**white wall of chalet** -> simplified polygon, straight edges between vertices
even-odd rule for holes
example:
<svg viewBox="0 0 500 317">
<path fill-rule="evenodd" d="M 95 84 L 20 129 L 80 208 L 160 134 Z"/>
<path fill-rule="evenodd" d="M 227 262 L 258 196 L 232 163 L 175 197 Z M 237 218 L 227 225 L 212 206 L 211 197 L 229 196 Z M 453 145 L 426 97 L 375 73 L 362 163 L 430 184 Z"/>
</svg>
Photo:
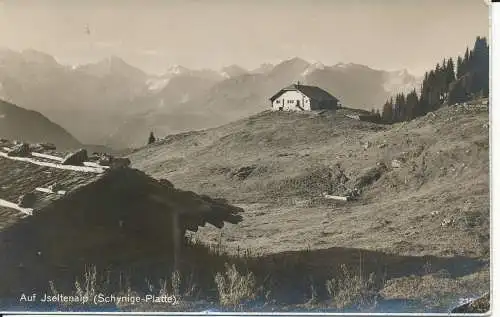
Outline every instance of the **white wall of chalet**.
<svg viewBox="0 0 500 317">
<path fill-rule="evenodd" d="M 272 107 L 273 110 L 297 111 L 307 111 L 311 110 L 311 99 L 299 91 L 286 91 L 278 98 L 273 102 Z"/>
</svg>

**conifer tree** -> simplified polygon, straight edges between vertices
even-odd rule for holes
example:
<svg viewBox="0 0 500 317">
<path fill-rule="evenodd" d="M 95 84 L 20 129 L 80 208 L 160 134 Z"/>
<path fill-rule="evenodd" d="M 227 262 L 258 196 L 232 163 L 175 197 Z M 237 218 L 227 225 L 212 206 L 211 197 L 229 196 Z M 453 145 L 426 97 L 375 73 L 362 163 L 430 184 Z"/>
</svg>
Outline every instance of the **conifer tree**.
<svg viewBox="0 0 500 317">
<path fill-rule="evenodd" d="M 430 111 L 434 111 L 438 108 L 446 101 L 450 104 L 467 101 L 473 98 L 489 96 L 489 46 L 485 37 L 477 37 L 473 49 L 467 47 L 463 56 L 458 56 L 455 64 L 453 58 L 443 59 L 442 63 L 437 63 L 433 69 L 425 73 L 420 91 L 420 95 L 414 90 L 407 94 L 398 93 L 395 97 L 387 101 L 384 105 L 381 116 L 384 122 L 396 122 L 404 120 L 410 120 L 416 117 L 424 115 Z"/>
<path fill-rule="evenodd" d="M 470 54 L 468 46 L 466 50 L 464 57 L 463 62 L 462 68 L 463 66 L 463 72 L 464 74 L 468 72 L 469 70 Z"/>
<path fill-rule="evenodd" d="M 393 110 L 392 103 L 388 101 L 387 100 L 383 107 L 382 112 L 382 121 L 386 123 L 392 123 L 393 115 Z"/>
<path fill-rule="evenodd" d="M 461 77 L 463 74 L 463 58 L 460 56 L 458 56 L 457 61 L 457 66 L 456 75 L 457 79 Z"/>
<path fill-rule="evenodd" d="M 415 89 L 414 89 L 407 95 L 406 100 L 406 106 L 405 113 L 406 115 L 404 119 L 407 121 L 411 120 L 417 116 L 418 110 L 418 104 L 419 102 L 418 95 Z"/>
<path fill-rule="evenodd" d="M 148 140 L 148 145 L 156 142 L 156 139 L 153 133 L 154 132 L 150 132 L 150 134 Z"/>
<path fill-rule="evenodd" d="M 478 97 L 483 97 L 488 96 L 489 92 L 489 47 L 487 41 L 485 37 L 477 37 L 474 46 L 470 60 L 470 71 L 472 76 L 471 81 L 471 88 L 470 86 L 471 93 Z"/>
<path fill-rule="evenodd" d="M 447 89 L 451 83 L 456 80 L 455 70 L 455 66 L 452 58 L 449 58 L 447 62 L 446 69 L 446 81 Z"/>
</svg>

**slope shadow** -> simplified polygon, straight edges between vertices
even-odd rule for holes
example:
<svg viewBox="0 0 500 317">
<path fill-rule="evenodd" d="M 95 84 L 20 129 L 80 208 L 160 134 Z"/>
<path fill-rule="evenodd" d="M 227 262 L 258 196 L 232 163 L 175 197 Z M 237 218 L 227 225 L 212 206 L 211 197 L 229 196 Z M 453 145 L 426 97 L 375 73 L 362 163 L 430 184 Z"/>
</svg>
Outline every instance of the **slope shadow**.
<svg viewBox="0 0 500 317">
<path fill-rule="evenodd" d="M 247 267 L 257 276 L 271 276 L 274 283 L 274 297 L 287 302 L 292 298 L 298 300 L 311 297 L 311 285 L 315 288 L 317 295 L 321 298 L 326 296 L 325 282 L 333 278 L 339 278 L 342 273 L 340 265 L 344 265 L 349 272 L 367 279 L 372 272 L 375 277 L 375 281 L 380 289 L 385 281 L 390 279 L 412 275 L 419 276 L 440 272 L 445 272 L 448 277 L 455 278 L 473 273 L 486 266 L 489 261 L 461 256 L 449 257 L 425 256 L 405 256 L 361 249 L 335 247 L 326 249 L 299 251 L 290 251 L 247 260 Z M 289 292 L 295 290 L 295 297 Z"/>
<path fill-rule="evenodd" d="M 388 279 L 414 275 L 424 275 L 444 271 L 451 277 L 455 278 L 473 273 L 488 265 L 489 261 L 461 256 L 453 257 L 419 256 L 404 256 L 360 249 L 334 248 L 316 250 L 292 251 L 262 256 L 234 256 L 215 251 L 199 244 L 186 246 L 180 260 L 180 289 L 186 289 L 195 284 L 198 290 L 196 297 L 217 303 L 218 297 L 217 286 L 214 279 L 217 272 L 227 272 L 227 265 L 234 265 L 240 274 L 253 273 L 257 287 L 256 294 L 258 302 L 271 300 L 278 307 L 285 307 L 289 305 L 301 305 L 311 299 L 313 289 L 318 300 L 327 300 L 329 295 L 325 285 L 327 281 L 333 278 L 342 278 L 341 264 L 354 274 L 367 278 L 373 272 L 376 291 L 380 290 Z M 108 263 L 100 262 L 97 266 L 96 291 L 104 291 L 109 294 L 118 294 L 123 292 L 124 286 L 140 294 L 150 294 L 152 283 L 156 292 L 162 280 L 171 284 L 173 261 L 172 253 L 158 251 L 157 255 L 153 257 L 135 259 L 119 263 Z M 75 292 L 75 279 L 84 282 L 85 267 L 75 267 L 59 270 L 53 267 L 44 269 L 33 267 L 34 271 L 23 270 L 23 279 L 9 280 L 16 283 L 2 286 L 10 288 L 10 295 L 19 294 L 24 291 L 43 293 L 50 292 L 49 281 L 53 281 L 60 293 L 71 295 Z M 2 300 L 6 304 L 11 296 L 4 293 Z M 107 286 L 98 284 L 106 278 Z M 37 305 L 36 311 L 45 310 L 41 306 Z M 88 262 L 87 267 L 97 264 Z M 9 309 L 5 306 L 0 309 Z"/>
</svg>

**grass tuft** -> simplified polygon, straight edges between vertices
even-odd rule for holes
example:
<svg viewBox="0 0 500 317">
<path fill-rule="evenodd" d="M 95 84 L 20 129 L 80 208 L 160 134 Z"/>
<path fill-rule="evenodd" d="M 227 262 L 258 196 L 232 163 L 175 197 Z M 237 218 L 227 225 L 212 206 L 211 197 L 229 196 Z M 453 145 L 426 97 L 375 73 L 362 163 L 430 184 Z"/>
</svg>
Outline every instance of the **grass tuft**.
<svg viewBox="0 0 500 317">
<path fill-rule="evenodd" d="M 340 309 L 353 306 L 361 307 L 376 306 L 378 298 L 378 292 L 375 280 L 375 274 L 371 273 L 368 278 L 364 277 L 361 272 L 358 274 L 353 273 L 348 270 L 346 265 L 342 264 L 340 267 L 340 276 L 326 281 L 326 289 L 330 297 L 332 305 Z"/>
<path fill-rule="evenodd" d="M 215 276 L 215 281 L 218 291 L 220 304 L 224 306 L 238 306 L 255 299 L 257 296 L 256 280 L 254 274 L 250 272 L 246 274 L 242 274 L 237 270 L 235 265 L 230 265 L 226 263 L 225 268 L 226 269 L 224 273 L 217 272 Z"/>
</svg>

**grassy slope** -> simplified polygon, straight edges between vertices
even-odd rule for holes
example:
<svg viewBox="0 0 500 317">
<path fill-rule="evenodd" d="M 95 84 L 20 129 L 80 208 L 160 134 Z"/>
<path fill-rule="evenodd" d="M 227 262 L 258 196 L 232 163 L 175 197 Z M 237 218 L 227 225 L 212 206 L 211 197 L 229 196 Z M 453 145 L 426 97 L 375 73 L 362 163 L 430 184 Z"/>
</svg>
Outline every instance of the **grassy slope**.
<svg viewBox="0 0 500 317">
<path fill-rule="evenodd" d="M 442 108 L 412 122 L 387 126 L 353 120 L 343 116 L 343 109 L 335 114 L 264 113 L 210 130 L 173 135 L 164 140 L 130 155 L 133 165 L 156 177 L 166 177 L 178 187 L 224 198 L 245 208 L 244 221 L 237 225 L 226 226 L 221 234 L 209 226 L 195 234 L 204 241 L 219 242 L 229 247 L 251 248 L 254 252 L 273 253 L 281 251 L 339 247 L 361 248 L 405 255 L 420 255 L 489 257 L 489 156 L 488 111 L 486 107 Z M 337 184 L 327 173 L 339 162 L 352 184 L 369 169 L 377 166 L 377 162 L 383 162 L 389 167 L 379 179 L 362 188 L 362 195 L 358 201 L 346 203 L 321 200 L 318 195 Z M 245 177 L 230 176 L 243 167 L 250 167 L 251 173 Z M 398 159 L 402 164 L 400 168 L 391 168 L 392 159 Z M 448 225 L 441 225 L 444 220 L 452 220 Z"/>
</svg>

